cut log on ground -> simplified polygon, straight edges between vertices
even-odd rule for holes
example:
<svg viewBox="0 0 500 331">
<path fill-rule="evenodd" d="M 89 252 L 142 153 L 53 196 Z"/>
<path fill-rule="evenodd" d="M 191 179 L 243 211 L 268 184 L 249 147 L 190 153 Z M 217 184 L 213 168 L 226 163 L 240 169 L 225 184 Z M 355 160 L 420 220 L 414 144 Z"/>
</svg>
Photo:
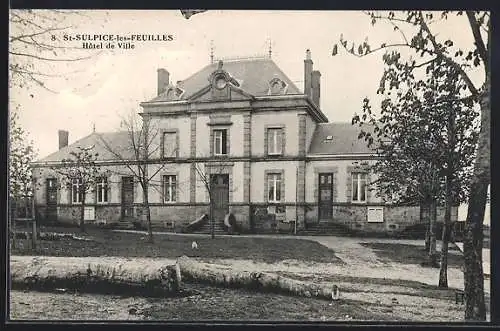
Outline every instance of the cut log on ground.
<svg viewBox="0 0 500 331">
<path fill-rule="evenodd" d="M 289 278 L 272 273 L 243 271 L 239 272 L 233 270 L 229 267 L 200 262 L 182 255 L 178 260 L 184 282 L 196 282 L 219 286 L 238 288 L 243 288 L 261 291 L 288 294 L 307 297 L 314 297 L 323 299 L 332 300 L 332 295 L 334 284 L 316 284 Z"/>
<path fill-rule="evenodd" d="M 174 264 L 164 265 L 139 263 L 129 260 L 116 261 L 96 258 L 83 258 L 29 257 L 13 256 L 10 261 L 11 285 L 13 289 L 34 290 L 45 290 L 49 291 L 58 289 L 73 290 L 89 293 L 116 294 L 125 295 L 140 295 L 157 297 L 174 296 L 180 292 L 180 285 L 176 276 L 176 269 Z"/>
</svg>

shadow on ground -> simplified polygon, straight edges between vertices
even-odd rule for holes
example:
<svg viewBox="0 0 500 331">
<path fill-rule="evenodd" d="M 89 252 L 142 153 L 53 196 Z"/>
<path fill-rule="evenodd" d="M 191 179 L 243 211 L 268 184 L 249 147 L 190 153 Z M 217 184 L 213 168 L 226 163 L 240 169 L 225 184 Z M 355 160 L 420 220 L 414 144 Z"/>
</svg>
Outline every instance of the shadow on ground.
<svg viewBox="0 0 500 331">
<path fill-rule="evenodd" d="M 416 264 L 420 265 L 427 261 L 427 253 L 423 244 L 421 246 L 399 243 L 378 243 L 359 243 L 363 246 L 372 249 L 380 261 L 386 263 Z M 448 260 L 448 267 L 454 267 L 461 268 L 464 262 L 463 255 L 455 245 L 451 244 L 449 245 Z M 439 258 L 441 252 L 437 252 Z M 428 268 L 432 268 L 429 265 Z"/>
</svg>

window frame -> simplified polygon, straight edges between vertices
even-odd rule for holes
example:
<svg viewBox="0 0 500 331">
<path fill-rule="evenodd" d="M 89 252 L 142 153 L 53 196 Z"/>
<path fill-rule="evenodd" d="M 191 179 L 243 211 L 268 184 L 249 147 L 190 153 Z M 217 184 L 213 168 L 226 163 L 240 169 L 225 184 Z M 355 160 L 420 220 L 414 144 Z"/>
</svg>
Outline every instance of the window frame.
<svg viewBox="0 0 500 331">
<path fill-rule="evenodd" d="M 273 172 L 271 173 L 267 173 L 266 184 L 266 190 L 267 202 L 270 203 L 281 203 L 283 198 L 282 185 L 283 178 L 282 177 L 282 173 Z M 273 186 L 273 196 L 271 200 L 270 196 L 270 187 L 271 181 L 274 185 Z M 279 190 L 279 201 L 277 198 L 277 194 Z"/>
<path fill-rule="evenodd" d="M 279 155 L 283 155 L 283 128 L 281 127 L 268 127 L 266 132 L 267 136 L 267 155 L 273 155 L 271 156 Z M 274 151 L 273 150 L 272 152 L 270 147 L 273 147 Z M 271 143 L 272 140 L 272 145 Z"/>
<path fill-rule="evenodd" d="M 108 190 L 109 188 L 108 179 L 105 177 L 101 177 L 96 183 L 96 203 L 99 204 L 105 204 L 109 203 L 109 194 Z M 100 194 L 103 199 L 99 199 L 99 194 Z M 105 197 L 106 199 L 103 198 Z"/>
<path fill-rule="evenodd" d="M 164 130 L 162 133 L 162 149 L 161 151 L 163 160 L 164 159 L 170 159 L 178 157 L 179 146 L 178 131 L 176 130 Z M 172 155 L 166 155 L 166 146 L 167 148 L 166 140 L 167 142 L 166 136 L 168 135 L 172 135 L 174 144 L 173 148 Z"/>
<path fill-rule="evenodd" d="M 366 172 L 351 172 L 351 195 L 350 200 L 354 203 L 358 203 L 362 204 L 367 203 L 367 188 L 368 176 Z M 364 199 L 362 200 L 361 201 L 362 194 L 362 190 L 364 194 L 363 195 Z M 355 197 L 355 191 L 356 193 L 356 200 Z M 361 184 L 364 183 L 364 186 Z M 364 190 L 361 189 L 364 188 Z"/>
<path fill-rule="evenodd" d="M 83 182 L 82 178 L 73 178 L 71 184 L 70 196 L 71 200 L 71 204 L 82 204 L 83 196 L 83 192 L 81 192 L 81 188 L 79 187 L 83 186 Z M 75 191 L 76 188 L 76 193 Z"/>
<path fill-rule="evenodd" d="M 213 155 L 216 156 L 223 156 L 228 155 L 228 151 L 227 147 L 228 141 L 228 129 L 224 128 L 216 128 L 218 129 L 213 129 L 213 142 L 212 140 L 213 148 Z M 221 148 L 220 149 L 220 153 L 217 152 L 217 147 Z M 218 145 L 217 140 L 220 140 Z M 218 138 L 219 133 L 220 134 L 220 138 Z"/>
<path fill-rule="evenodd" d="M 176 203 L 178 199 L 178 195 L 177 182 L 178 184 L 177 175 L 175 174 L 164 174 L 163 177 L 162 183 L 163 187 L 163 203 L 169 204 L 174 203 Z M 167 189 L 168 186 L 168 191 Z M 167 199 L 168 196 L 168 201 Z M 174 199 L 171 198 L 173 197 Z"/>
</svg>

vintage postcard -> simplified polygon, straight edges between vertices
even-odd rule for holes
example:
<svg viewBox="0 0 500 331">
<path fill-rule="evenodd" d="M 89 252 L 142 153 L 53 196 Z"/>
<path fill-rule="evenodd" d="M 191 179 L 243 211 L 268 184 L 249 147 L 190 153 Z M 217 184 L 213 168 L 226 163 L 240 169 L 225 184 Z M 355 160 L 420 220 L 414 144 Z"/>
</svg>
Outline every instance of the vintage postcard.
<svg viewBox="0 0 500 331">
<path fill-rule="evenodd" d="M 491 28 L 489 12 L 458 11 L 302 11 L 181 9 L 175 10 L 9 10 L 9 321 L 127 321 L 248 323 L 273 321 L 348 323 L 363 321 L 404 322 L 466 322 L 490 320 L 490 243 L 489 220 Z"/>
</svg>

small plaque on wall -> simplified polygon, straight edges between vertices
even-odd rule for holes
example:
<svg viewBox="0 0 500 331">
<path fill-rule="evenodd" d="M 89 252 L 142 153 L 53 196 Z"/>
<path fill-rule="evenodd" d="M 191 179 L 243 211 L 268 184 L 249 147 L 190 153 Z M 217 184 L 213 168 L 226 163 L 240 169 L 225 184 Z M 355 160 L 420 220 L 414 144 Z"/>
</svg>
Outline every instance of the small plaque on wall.
<svg viewBox="0 0 500 331">
<path fill-rule="evenodd" d="M 95 220 L 95 208 L 93 207 L 85 207 L 84 210 L 84 220 Z"/>
<path fill-rule="evenodd" d="M 367 207 L 367 222 L 376 223 L 380 223 L 384 222 L 384 208 L 382 207 Z"/>
</svg>

